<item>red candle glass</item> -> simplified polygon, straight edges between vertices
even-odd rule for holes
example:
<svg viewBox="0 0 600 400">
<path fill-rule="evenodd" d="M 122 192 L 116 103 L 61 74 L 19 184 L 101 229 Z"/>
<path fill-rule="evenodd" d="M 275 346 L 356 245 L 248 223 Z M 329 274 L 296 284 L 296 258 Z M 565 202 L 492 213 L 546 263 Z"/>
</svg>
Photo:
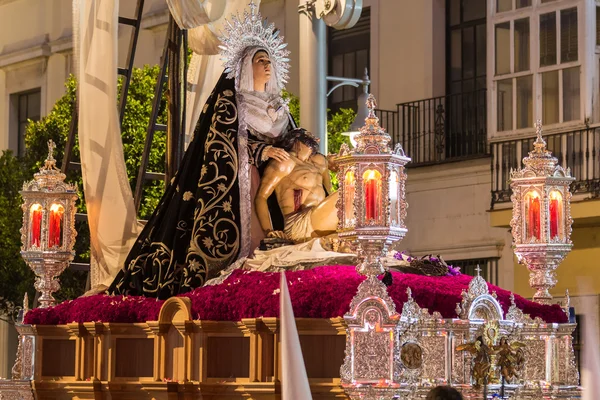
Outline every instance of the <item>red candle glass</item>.
<svg viewBox="0 0 600 400">
<path fill-rule="evenodd" d="M 528 225 L 527 234 L 528 238 L 534 237 L 539 240 L 541 237 L 541 233 L 540 224 L 541 220 L 540 213 L 540 200 L 539 195 L 535 192 L 531 192 L 528 196 L 528 210 L 527 219 Z"/>
<path fill-rule="evenodd" d="M 61 235 L 62 219 L 64 212 L 64 207 L 59 204 L 52 204 L 50 209 L 49 228 L 48 247 L 61 246 Z"/>
<path fill-rule="evenodd" d="M 365 192 L 365 213 L 366 221 L 379 219 L 380 211 L 381 183 L 381 174 L 375 170 L 367 170 L 363 176 Z"/>
<path fill-rule="evenodd" d="M 30 209 L 30 244 L 33 246 L 40 246 L 41 242 L 41 235 L 42 213 L 42 206 L 39 204 L 33 204 Z"/>
</svg>

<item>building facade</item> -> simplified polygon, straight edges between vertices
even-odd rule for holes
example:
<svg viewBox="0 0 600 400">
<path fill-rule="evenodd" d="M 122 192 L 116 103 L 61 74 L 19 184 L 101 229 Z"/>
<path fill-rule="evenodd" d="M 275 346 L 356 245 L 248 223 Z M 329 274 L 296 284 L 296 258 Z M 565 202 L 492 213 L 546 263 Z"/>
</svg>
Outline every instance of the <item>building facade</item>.
<svg viewBox="0 0 600 400">
<path fill-rule="evenodd" d="M 600 258 L 600 80 L 600 0 L 363 0 L 364 12 L 356 26 L 346 31 L 328 31 L 328 74 L 362 79 L 364 67 L 368 67 L 372 92 L 378 100 L 378 112 L 383 125 L 413 160 L 408 172 L 408 235 L 398 246 L 414 255 L 437 254 L 471 274 L 478 264 L 489 281 L 531 298 L 526 267 L 516 264 L 511 247 L 509 174 L 532 147 L 534 122 L 541 118 L 549 148 L 577 179 L 573 187 L 574 249 L 558 269 L 558 284 L 551 294 L 560 298 L 568 287 L 573 297 L 588 295 L 599 297 L 600 275 L 597 265 Z M 64 92 L 64 82 L 73 69 L 71 0 L 0 0 L 0 150 L 23 151 L 23 132 L 28 119 L 36 120 L 47 114 Z M 299 0 L 261 0 L 261 12 L 283 32 L 291 52 L 290 92 L 299 94 Z M 169 14 L 165 0 L 146 0 L 135 65 L 157 64 L 163 47 Z M 328 100 L 329 108 L 355 107 L 359 89 L 344 87 L 334 91 Z M 125 60 L 130 32 L 126 26 L 120 30 L 120 60 Z M 136 1 L 121 1 L 120 15 L 133 17 Z M 577 276 L 589 277 L 590 289 L 580 290 Z M 10 360 L 0 364 L 0 376 L 8 376 Z"/>
</svg>

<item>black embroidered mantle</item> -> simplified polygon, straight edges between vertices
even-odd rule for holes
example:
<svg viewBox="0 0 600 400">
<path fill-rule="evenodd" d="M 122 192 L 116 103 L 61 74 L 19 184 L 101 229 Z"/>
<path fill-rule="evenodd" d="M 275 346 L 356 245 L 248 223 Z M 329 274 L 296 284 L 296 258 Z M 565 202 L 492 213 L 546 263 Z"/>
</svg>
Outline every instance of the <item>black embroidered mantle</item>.
<svg viewBox="0 0 600 400">
<path fill-rule="evenodd" d="M 185 154 L 180 168 L 130 252 L 124 266 L 107 291 L 113 294 L 141 295 L 163 299 L 202 286 L 207 279 L 235 260 L 240 248 L 240 203 L 238 141 L 238 111 L 233 80 L 222 76 L 207 101 L 195 130 L 194 136 Z M 248 140 L 249 161 L 259 167 L 266 144 L 249 135 Z"/>
</svg>

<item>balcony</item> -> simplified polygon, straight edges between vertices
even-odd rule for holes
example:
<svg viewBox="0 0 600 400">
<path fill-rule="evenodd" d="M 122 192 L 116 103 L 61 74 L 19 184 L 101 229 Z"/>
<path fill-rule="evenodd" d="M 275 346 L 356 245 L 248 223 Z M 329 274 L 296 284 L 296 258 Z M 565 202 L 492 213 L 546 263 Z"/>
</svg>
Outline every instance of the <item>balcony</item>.
<svg viewBox="0 0 600 400">
<path fill-rule="evenodd" d="M 573 195 L 586 194 L 593 198 L 600 198 L 600 125 L 567 132 L 545 135 L 544 138 L 547 143 L 547 147 L 565 168 L 570 168 L 572 174 L 576 179 L 571 188 Z M 534 138 L 527 138 L 490 143 L 492 155 L 492 192 L 491 209 L 499 203 L 510 202 L 511 191 L 509 186 L 510 170 L 520 168 L 522 159 L 533 149 Z"/>
<path fill-rule="evenodd" d="M 381 124 L 390 134 L 394 143 L 401 143 L 405 151 L 412 159 L 410 166 L 431 165 L 480 157 L 488 155 L 486 120 L 486 90 L 462 93 L 397 104 L 396 110 L 375 110 Z"/>
</svg>

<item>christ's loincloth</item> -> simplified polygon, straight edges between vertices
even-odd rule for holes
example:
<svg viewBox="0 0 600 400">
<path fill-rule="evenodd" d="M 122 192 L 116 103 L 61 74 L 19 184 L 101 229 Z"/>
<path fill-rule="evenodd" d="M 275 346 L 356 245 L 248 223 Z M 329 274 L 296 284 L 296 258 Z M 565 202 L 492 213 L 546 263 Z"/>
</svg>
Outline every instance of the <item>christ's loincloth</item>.
<svg viewBox="0 0 600 400">
<path fill-rule="evenodd" d="M 314 207 L 307 207 L 292 213 L 284 217 L 284 231 L 288 237 L 296 243 L 303 242 L 310 240 L 314 231 L 311 220 L 312 214 Z"/>
</svg>

